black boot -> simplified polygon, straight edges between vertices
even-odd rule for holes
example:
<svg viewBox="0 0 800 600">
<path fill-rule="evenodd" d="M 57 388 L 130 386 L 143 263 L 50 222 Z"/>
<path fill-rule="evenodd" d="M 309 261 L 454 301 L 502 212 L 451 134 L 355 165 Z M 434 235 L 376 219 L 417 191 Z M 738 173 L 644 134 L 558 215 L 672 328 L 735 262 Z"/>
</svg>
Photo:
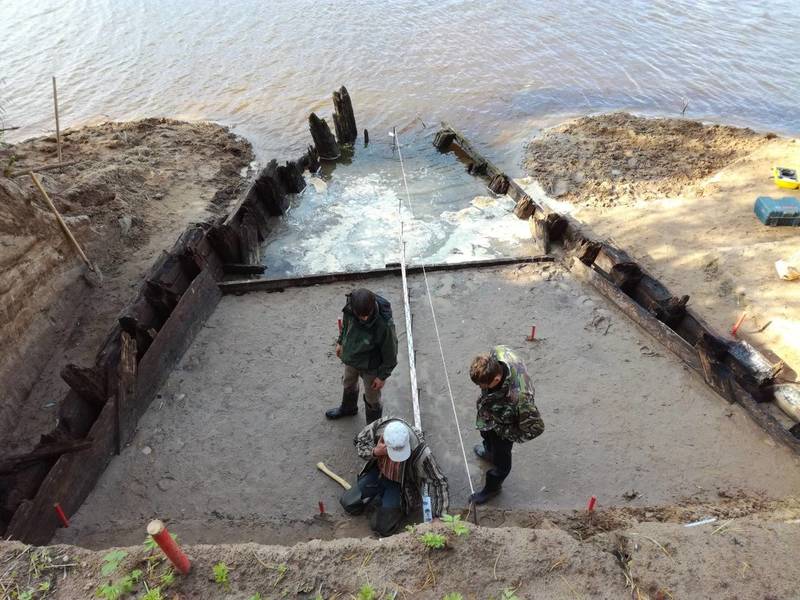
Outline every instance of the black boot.
<svg viewBox="0 0 800 600">
<path fill-rule="evenodd" d="M 503 478 L 499 478 L 490 471 L 486 472 L 486 481 L 483 489 L 471 495 L 468 501 L 473 502 L 477 505 L 483 504 L 498 495 L 501 491 Z"/>
<path fill-rule="evenodd" d="M 358 388 L 357 386 L 353 388 L 345 388 L 343 391 L 341 406 L 326 411 L 325 416 L 329 419 L 335 420 L 345 416 L 349 416 L 356 415 L 358 411 Z"/>
<path fill-rule="evenodd" d="M 366 424 L 368 425 L 382 417 L 382 406 L 378 406 L 377 408 L 373 408 L 366 403 L 366 399 L 364 399 L 365 407 Z"/>
<path fill-rule="evenodd" d="M 494 462 L 493 461 L 491 453 L 486 450 L 485 444 L 481 443 L 482 444 L 476 444 L 473 449 L 475 454 L 477 457 L 490 463 Z"/>
</svg>

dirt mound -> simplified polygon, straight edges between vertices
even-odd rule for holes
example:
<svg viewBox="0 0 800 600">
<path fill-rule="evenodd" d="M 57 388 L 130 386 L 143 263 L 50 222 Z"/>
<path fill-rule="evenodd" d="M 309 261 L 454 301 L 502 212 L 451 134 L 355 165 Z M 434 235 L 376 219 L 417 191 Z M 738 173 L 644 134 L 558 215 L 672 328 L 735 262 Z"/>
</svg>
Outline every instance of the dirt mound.
<svg viewBox="0 0 800 600">
<path fill-rule="evenodd" d="M 0 407 L 0 446 L 12 451 L 26 449 L 53 426 L 58 400 L 66 390 L 57 373 L 65 362 L 89 363 L 116 315 L 130 298 L 142 275 L 161 251 L 170 246 L 189 222 L 207 219 L 224 210 L 245 183 L 244 176 L 253 157 L 249 143 L 220 126 L 208 123 L 193 124 L 163 119 L 150 119 L 128 123 L 108 123 L 63 133 L 63 170 L 43 169 L 38 177 L 93 262 L 98 264 L 106 279 L 102 288 L 89 288 L 81 277 L 83 265 L 56 225 L 54 218 L 26 173 L 56 164 L 57 149 L 55 137 L 36 138 L 0 150 L 5 176 L 0 178 L 0 342 L 6 350 L 0 358 L 0 387 L 6 392 Z"/>
<path fill-rule="evenodd" d="M 547 130 L 527 145 L 523 163 L 528 174 L 537 179 L 547 193 L 562 200 L 589 205 L 608 207 L 681 194 L 705 177 L 757 148 L 773 135 L 758 134 L 752 130 L 719 125 L 708 125 L 684 119 L 657 119 L 638 117 L 623 112 L 576 119 Z"/>
<path fill-rule="evenodd" d="M 390 538 L 317 540 L 289 547 L 253 544 L 185 547 L 192 561 L 192 572 L 186 577 L 173 575 L 159 553 L 143 545 L 114 551 L 93 551 L 62 545 L 38 549 L 15 543 L 0 543 L 0 584 L 9 596 L 32 591 L 31 598 L 73 599 L 94 597 L 103 586 L 128 586 L 130 592 L 122 597 L 144 597 L 145 589 L 159 589 L 147 598 L 284 598 L 404 600 L 458 598 L 463 600 L 553 598 L 579 598 L 656 600 L 670 598 L 793 598 L 796 584 L 789 576 L 800 557 L 800 513 L 796 504 L 783 504 L 780 508 L 693 527 L 678 523 L 639 522 L 585 539 L 549 521 L 535 528 L 508 527 L 491 528 L 438 523 L 418 526 Z M 180 525 L 171 527 L 180 538 Z M 598 519 L 608 521 L 600 511 Z"/>
</svg>

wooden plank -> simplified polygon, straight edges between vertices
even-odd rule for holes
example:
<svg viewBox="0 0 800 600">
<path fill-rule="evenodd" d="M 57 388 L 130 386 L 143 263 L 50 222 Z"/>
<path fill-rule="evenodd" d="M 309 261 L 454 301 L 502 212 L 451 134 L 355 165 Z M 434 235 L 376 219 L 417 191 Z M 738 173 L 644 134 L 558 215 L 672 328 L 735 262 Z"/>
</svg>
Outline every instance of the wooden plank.
<svg viewBox="0 0 800 600">
<path fill-rule="evenodd" d="M 225 274 L 263 274 L 266 269 L 266 265 L 257 264 L 223 263 L 223 269 Z"/>
<path fill-rule="evenodd" d="M 120 361 L 115 374 L 117 378 L 116 390 L 117 425 L 116 454 L 120 453 L 122 448 L 132 439 L 138 420 L 138 412 L 136 404 L 137 349 L 136 340 L 126 332 L 122 332 Z"/>
<path fill-rule="evenodd" d="M 84 368 L 68 362 L 60 371 L 60 376 L 74 392 L 87 402 L 99 409 L 103 407 L 106 401 L 106 395 L 105 376 L 99 369 L 95 367 Z"/>
<path fill-rule="evenodd" d="M 114 451 L 116 428 L 116 409 L 113 401 L 107 403 L 89 432 L 89 436 L 93 442 L 90 448 L 61 456 L 45 478 L 33 499 L 24 501 L 18 507 L 7 528 L 5 535 L 28 544 L 43 545 L 49 543 L 55 531 L 60 525 L 53 508 L 54 503 L 59 502 L 68 517 L 74 514 L 94 487 L 97 481 L 111 459 Z"/>
<path fill-rule="evenodd" d="M 219 286 L 224 294 L 239 294 L 256 291 L 275 292 L 294 287 L 306 287 L 316 285 L 349 281 L 357 281 L 390 276 L 396 276 L 401 274 L 400 266 L 389 266 L 381 269 L 361 271 L 326 273 L 311 276 L 276 279 L 255 279 L 220 282 Z M 536 256 L 520 258 L 506 258 L 463 262 L 408 266 L 407 274 L 421 273 L 424 267 L 426 272 L 448 271 L 544 262 L 553 262 L 554 258 L 550 256 Z"/>
<path fill-rule="evenodd" d="M 222 294 L 215 279 L 208 270 L 204 270 L 195 279 L 184 294 L 139 363 L 136 381 L 136 421 L 145 412 L 158 389 L 215 308 Z"/>
<path fill-rule="evenodd" d="M 5 475 L 16 471 L 27 466 L 31 463 L 46 460 L 51 460 L 68 453 L 87 449 L 92 445 L 92 441 L 83 439 L 85 440 L 71 440 L 49 443 L 36 448 L 29 453 L 8 456 L 0 459 L 0 475 Z"/>
<path fill-rule="evenodd" d="M 656 319 L 646 310 L 618 288 L 594 268 L 586 265 L 580 260 L 574 259 L 570 267 L 571 272 L 580 280 L 590 284 L 613 303 L 640 327 L 655 338 L 693 369 L 700 371 L 701 367 L 697 351 L 664 323 Z"/>
</svg>

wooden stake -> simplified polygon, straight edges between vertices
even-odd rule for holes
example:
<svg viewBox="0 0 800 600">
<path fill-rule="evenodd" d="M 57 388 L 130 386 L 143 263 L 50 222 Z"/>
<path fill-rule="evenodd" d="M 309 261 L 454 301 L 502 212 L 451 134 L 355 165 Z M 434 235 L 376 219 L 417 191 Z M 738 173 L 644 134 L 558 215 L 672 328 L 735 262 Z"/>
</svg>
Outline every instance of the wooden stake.
<svg viewBox="0 0 800 600">
<path fill-rule="evenodd" d="M 52 78 L 53 93 L 56 129 L 57 139 L 57 144 L 58 160 L 60 166 L 62 163 L 62 153 L 59 118 L 58 101 L 57 94 L 56 79 L 54 75 Z"/>
</svg>

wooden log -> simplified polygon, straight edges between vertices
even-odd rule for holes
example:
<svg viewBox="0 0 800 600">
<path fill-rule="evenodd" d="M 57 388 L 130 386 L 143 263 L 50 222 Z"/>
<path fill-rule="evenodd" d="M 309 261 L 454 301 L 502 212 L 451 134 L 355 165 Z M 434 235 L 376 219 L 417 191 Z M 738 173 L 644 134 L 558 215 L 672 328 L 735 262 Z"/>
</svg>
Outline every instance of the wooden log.
<svg viewBox="0 0 800 600">
<path fill-rule="evenodd" d="M 232 225 L 223 223 L 219 223 L 211 228 L 208 233 L 208 238 L 211 244 L 223 262 L 236 263 L 242 262 L 242 258 L 240 250 L 240 244 L 238 231 Z"/>
<path fill-rule="evenodd" d="M 302 170 L 297 162 L 293 161 L 287 161 L 284 165 L 276 167 L 276 175 L 279 182 L 285 193 L 301 193 L 306 186 L 306 183 L 302 173 Z"/>
<path fill-rule="evenodd" d="M 592 241 L 582 238 L 572 252 L 576 258 L 588 266 L 592 266 L 601 248 L 601 244 L 598 242 Z"/>
<path fill-rule="evenodd" d="M 163 324 L 164 320 L 153 307 L 150 302 L 144 295 L 140 295 L 132 304 L 125 308 L 119 318 L 120 328 L 135 339 L 139 358 L 143 356 L 151 344 L 154 338 L 152 332 L 157 332 Z"/>
<path fill-rule="evenodd" d="M 545 215 L 540 212 L 536 212 L 531 218 L 529 222 L 532 224 L 532 233 L 540 248 L 544 254 L 549 254 L 550 250 L 550 238 L 547 220 Z"/>
<path fill-rule="evenodd" d="M 702 372 L 704 379 L 709 386 L 721 396 L 732 403 L 736 401 L 732 386 L 733 381 L 733 373 L 724 363 L 724 358 L 727 353 L 727 348 L 723 341 L 710 334 L 705 334 L 695 346 L 699 357 Z"/>
<path fill-rule="evenodd" d="M 294 287 L 303 287 L 345 281 L 356 281 L 383 277 L 400 275 L 401 271 L 399 265 L 390 265 L 384 268 L 366 271 L 357 271 L 319 274 L 310 276 L 279 279 L 252 279 L 219 283 L 220 288 L 224 294 L 239 294 L 256 291 L 275 292 Z M 430 264 L 423 266 L 426 272 L 448 271 L 541 262 L 553 262 L 554 258 L 550 256 L 537 256 L 522 258 L 508 258 L 472 261 L 457 263 Z M 423 265 L 411 265 L 406 268 L 408 274 L 422 273 Z"/>
<path fill-rule="evenodd" d="M 303 165 L 310 173 L 315 173 L 319 170 L 320 166 L 320 159 L 319 154 L 315 146 L 309 145 L 303 159 Z"/>
<path fill-rule="evenodd" d="M 592 267 L 585 265 L 581 260 L 572 260 L 570 267 L 571 272 L 580 280 L 590 284 L 613 303 L 636 324 L 675 354 L 689 366 L 696 370 L 700 370 L 700 363 L 696 350 L 665 324 L 657 320 L 646 310 L 618 288 L 599 271 Z"/>
<path fill-rule="evenodd" d="M 620 288 L 624 292 L 632 297 L 635 289 L 638 285 L 642 278 L 642 272 L 638 264 L 630 261 L 625 263 L 619 263 L 614 265 L 609 272 L 609 276 L 612 282 Z"/>
<path fill-rule="evenodd" d="M 110 460 L 114 451 L 116 428 L 116 409 L 113 402 L 107 402 L 87 436 L 94 442 L 90 448 L 61 456 L 50 470 L 33 498 L 22 502 L 16 510 L 4 534 L 27 544 L 46 545 L 60 524 L 53 510 L 53 503 L 59 502 L 68 516 L 74 514 L 91 491 Z"/>
<path fill-rule="evenodd" d="M 354 144 L 357 138 L 357 128 L 350 96 L 346 89 L 343 85 L 339 90 L 333 92 L 333 97 L 334 111 L 333 118 L 336 135 L 339 144 Z"/>
<path fill-rule="evenodd" d="M 309 127 L 318 155 L 321 160 L 337 160 L 340 156 L 340 150 L 335 138 L 331 132 L 327 123 L 324 119 L 319 118 L 316 114 L 312 112 L 309 117 Z"/>
<path fill-rule="evenodd" d="M 526 195 L 526 196 L 518 200 L 514 209 L 514 214 L 520 219 L 527 220 L 535 214 L 537 210 L 537 206 L 530 197 Z"/>
<path fill-rule="evenodd" d="M 246 264 L 259 264 L 261 256 L 258 229 L 256 218 L 251 210 L 245 208 L 242 215 L 240 227 L 240 252 Z"/>
<path fill-rule="evenodd" d="M 106 401 L 106 393 L 105 378 L 103 373 L 95 367 L 88 368 L 80 367 L 71 363 L 69 363 L 60 370 L 60 376 L 75 393 L 95 407 L 101 409 L 104 405 Z"/>
<path fill-rule="evenodd" d="M 259 264 L 238 264 L 226 263 L 223 266 L 225 274 L 261 274 L 265 272 L 267 266 Z"/>
<path fill-rule="evenodd" d="M 449 151 L 452 144 L 456 138 L 456 134 L 448 128 L 443 128 L 436 132 L 433 144 L 440 152 L 445 152 Z"/>
<path fill-rule="evenodd" d="M 509 180 L 508 176 L 503 173 L 501 173 L 493 176 L 491 179 L 488 187 L 493 193 L 501 195 L 505 195 L 509 188 Z"/>
<path fill-rule="evenodd" d="M 116 454 L 120 454 L 122 448 L 133 438 L 138 420 L 139 412 L 136 402 L 137 354 L 136 340 L 124 331 L 121 334 L 121 355 L 117 370 L 113 375 L 116 379 L 116 415 L 117 419 L 116 442 Z"/>
<path fill-rule="evenodd" d="M 369 144 L 369 134 L 367 129 L 365 129 L 363 131 L 363 135 L 364 145 L 366 148 Z"/>
<path fill-rule="evenodd" d="M 90 440 L 80 439 L 82 440 L 69 440 L 42 445 L 38 446 L 33 450 L 27 453 L 8 456 L 0 458 L 0 475 L 7 475 L 18 471 L 28 466 L 32 463 L 57 459 L 61 455 L 82 450 L 89 448 L 92 444 Z"/>
<path fill-rule="evenodd" d="M 267 210 L 268 214 L 272 216 L 280 216 L 284 214 L 289 204 L 285 189 L 278 178 L 278 168 L 277 161 L 271 160 L 268 164 L 261 172 L 255 182 L 255 189 L 258 200 L 262 203 Z"/>
</svg>

